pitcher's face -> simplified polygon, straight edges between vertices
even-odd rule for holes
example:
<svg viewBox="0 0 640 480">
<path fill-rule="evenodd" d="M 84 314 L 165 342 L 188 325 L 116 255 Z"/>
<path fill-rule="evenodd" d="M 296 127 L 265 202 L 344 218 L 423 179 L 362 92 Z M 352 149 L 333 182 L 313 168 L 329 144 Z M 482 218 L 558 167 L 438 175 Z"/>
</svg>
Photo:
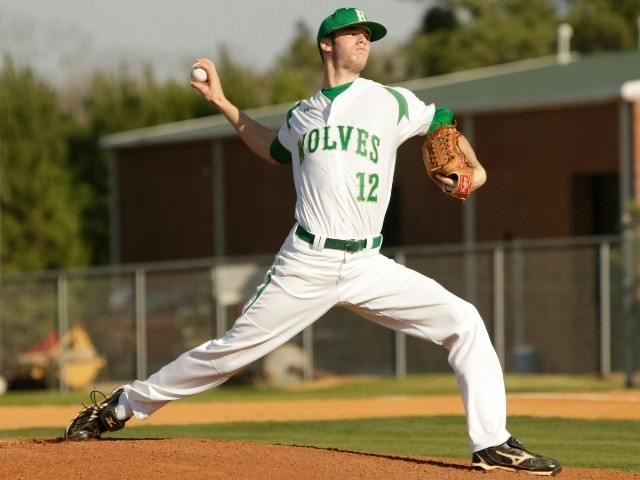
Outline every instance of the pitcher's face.
<svg viewBox="0 0 640 480">
<path fill-rule="evenodd" d="M 331 58 L 336 68 L 349 70 L 358 73 L 362 71 L 366 65 L 370 51 L 370 31 L 364 27 L 359 26 L 357 27 L 348 27 L 334 32 L 335 37 L 332 45 Z"/>
</svg>

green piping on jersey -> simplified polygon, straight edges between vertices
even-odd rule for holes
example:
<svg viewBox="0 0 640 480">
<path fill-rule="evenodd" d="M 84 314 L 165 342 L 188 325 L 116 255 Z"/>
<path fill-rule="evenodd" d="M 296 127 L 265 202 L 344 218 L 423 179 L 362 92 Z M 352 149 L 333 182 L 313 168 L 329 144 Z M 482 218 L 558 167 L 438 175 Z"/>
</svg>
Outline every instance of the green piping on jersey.
<svg viewBox="0 0 640 480">
<path fill-rule="evenodd" d="M 430 132 L 441 126 L 445 125 L 449 125 L 453 123 L 453 115 L 452 111 L 446 108 L 437 108 L 435 112 L 434 117 L 429 128 L 428 132 Z"/>
<path fill-rule="evenodd" d="M 293 112 L 301 103 L 301 101 L 299 101 L 296 103 L 288 110 L 286 118 L 286 123 L 289 130 L 291 130 L 290 122 L 289 122 L 293 114 Z"/>
<path fill-rule="evenodd" d="M 403 117 L 406 116 L 409 120 L 409 115 L 408 106 L 407 102 L 403 95 L 394 89 L 389 87 L 385 87 L 386 90 L 394 96 L 398 103 L 399 107 L 399 114 L 397 123 L 399 124 Z"/>
</svg>

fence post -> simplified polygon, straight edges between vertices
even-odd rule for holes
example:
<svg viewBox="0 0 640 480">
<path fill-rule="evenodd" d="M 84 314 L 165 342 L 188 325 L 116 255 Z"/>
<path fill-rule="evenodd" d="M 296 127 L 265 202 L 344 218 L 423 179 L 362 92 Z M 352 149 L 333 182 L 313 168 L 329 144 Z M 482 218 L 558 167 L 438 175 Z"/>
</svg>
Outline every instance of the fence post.
<svg viewBox="0 0 640 480">
<path fill-rule="evenodd" d="M 623 328 L 622 328 L 624 356 L 625 378 L 625 386 L 630 388 L 634 386 L 634 332 L 635 310 L 634 274 L 635 269 L 633 252 L 634 244 L 632 226 L 631 222 L 623 225 L 622 238 L 622 279 L 623 301 Z"/>
<path fill-rule="evenodd" d="M 496 352 L 503 369 L 505 369 L 505 359 L 506 355 L 505 348 L 505 282 L 504 247 L 499 245 L 493 250 L 494 295 L 493 299 L 494 307 L 494 340 Z"/>
<path fill-rule="evenodd" d="M 221 300 L 222 294 L 222 278 L 224 265 L 220 262 L 216 262 L 215 266 L 212 268 L 211 272 L 215 299 L 216 321 L 216 330 L 215 335 L 217 339 L 223 337 L 227 329 L 227 306 L 225 302 Z"/>
<path fill-rule="evenodd" d="M 608 377 L 611 373 L 611 293 L 610 270 L 610 243 L 606 242 L 602 242 L 599 247 L 599 284 L 600 310 L 599 314 L 600 320 L 600 375 L 604 378 Z"/>
<path fill-rule="evenodd" d="M 394 335 L 395 347 L 395 366 L 396 378 L 405 378 L 407 375 L 407 357 L 406 336 L 404 333 L 396 331 Z M 395 255 L 395 262 L 404 266 L 406 263 L 405 251 L 398 251 Z"/>
<path fill-rule="evenodd" d="M 136 364 L 137 378 L 144 379 L 147 377 L 148 369 L 147 346 L 147 319 L 146 296 L 146 272 L 141 268 L 135 271 L 135 311 L 136 333 L 136 342 L 137 346 L 136 355 Z"/>
<path fill-rule="evenodd" d="M 313 324 L 303 330 L 302 335 L 302 348 L 304 353 L 303 376 L 303 382 L 309 382 L 313 380 L 314 376 L 314 360 L 313 337 Z"/>
<path fill-rule="evenodd" d="M 68 388 L 64 380 L 65 376 L 66 364 L 65 360 L 66 356 L 66 348 L 64 340 L 65 336 L 69 329 L 68 295 L 68 279 L 64 274 L 60 273 L 57 277 L 57 288 L 58 310 L 57 314 L 58 318 L 58 334 L 60 349 L 58 363 L 59 361 L 59 391 L 67 391 Z"/>
<path fill-rule="evenodd" d="M 622 310 L 623 320 L 622 332 L 623 336 L 624 362 L 627 387 L 633 387 L 634 365 L 635 287 L 634 282 L 635 269 L 634 258 L 634 226 L 632 206 L 635 201 L 634 184 L 635 173 L 632 147 L 633 137 L 632 123 L 633 119 L 633 104 L 623 101 L 619 105 L 619 126 L 620 206 L 621 230 L 622 282 L 623 306 Z"/>
</svg>

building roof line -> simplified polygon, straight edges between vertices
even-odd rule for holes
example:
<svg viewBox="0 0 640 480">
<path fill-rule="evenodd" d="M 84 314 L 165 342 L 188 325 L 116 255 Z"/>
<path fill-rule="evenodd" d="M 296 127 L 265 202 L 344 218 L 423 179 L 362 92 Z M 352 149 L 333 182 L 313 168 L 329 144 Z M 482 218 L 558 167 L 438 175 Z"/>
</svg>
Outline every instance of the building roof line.
<svg viewBox="0 0 640 480">
<path fill-rule="evenodd" d="M 634 51 L 602 53 L 582 56 L 573 53 L 568 61 L 560 62 L 556 55 L 529 59 L 427 78 L 411 80 L 396 84 L 412 91 L 425 102 L 448 106 L 456 115 L 546 108 L 556 106 L 573 106 L 615 101 L 635 102 L 640 100 L 640 52 Z M 118 149 L 190 141 L 211 141 L 218 138 L 235 137 L 237 133 L 221 114 L 126 131 L 105 136 L 101 140 L 101 146 L 106 149 Z M 247 109 L 245 113 L 269 128 L 276 130 L 281 126 L 291 103 Z"/>
</svg>

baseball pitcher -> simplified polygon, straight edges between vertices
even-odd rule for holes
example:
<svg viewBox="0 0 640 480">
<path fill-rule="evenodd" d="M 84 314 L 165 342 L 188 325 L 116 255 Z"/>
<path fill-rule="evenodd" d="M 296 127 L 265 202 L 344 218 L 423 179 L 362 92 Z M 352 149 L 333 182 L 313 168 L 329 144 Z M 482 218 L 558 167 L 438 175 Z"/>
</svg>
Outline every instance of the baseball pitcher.
<svg viewBox="0 0 640 480">
<path fill-rule="evenodd" d="M 382 24 L 368 20 L 361 10 L 342 7 L 321 22 L 316 40 L 323 64 L 323 86 L 313 97 L 297 102 L 289 110 L 284 123 L 277 133 L 252 120 L 226 98 L 214 62 L 204 58 L 198 59 L 195 67 L 205 70 L 190 85 L 223 114 L 249 148 L 268 163 L 290 165 L 297 194 L 294 224 L 264 279 L 231 328 L 222 338 L 215 339 L 187 352 L 146 379 L 123 386 L 80 412 L 65 431 L 68 439 L 99 438 L 104 432 L 119 430 L 132 415 L 143 420 L 169 402 L 203 392 L 222 384 L 239 370 L 279 347 L 337 305 L 350 309 L 370 321 L 446 348 L 465 408 L 473 468 L 519 470 L 539 475 L 555 475 L 563 468 L 556 460 L 531 453 L 506 430 L 506 398 L 502 370 L 482 319 L 474 306 L 452 294 L 435 281 L 380 254 L 383 220 L 389 204 L 398 146 L 413 136 L 425 136 L 424 161 L 429 175 L 447 195 L 462 200 L 485 183 L 487 175 L 466 138 L 456 130 L 452 112 L 423 102 L 407 89 L 385 86 L 360 76 L 369 56 L 371 43 L 385 37 L 387 30 Z"/>
</svg>

